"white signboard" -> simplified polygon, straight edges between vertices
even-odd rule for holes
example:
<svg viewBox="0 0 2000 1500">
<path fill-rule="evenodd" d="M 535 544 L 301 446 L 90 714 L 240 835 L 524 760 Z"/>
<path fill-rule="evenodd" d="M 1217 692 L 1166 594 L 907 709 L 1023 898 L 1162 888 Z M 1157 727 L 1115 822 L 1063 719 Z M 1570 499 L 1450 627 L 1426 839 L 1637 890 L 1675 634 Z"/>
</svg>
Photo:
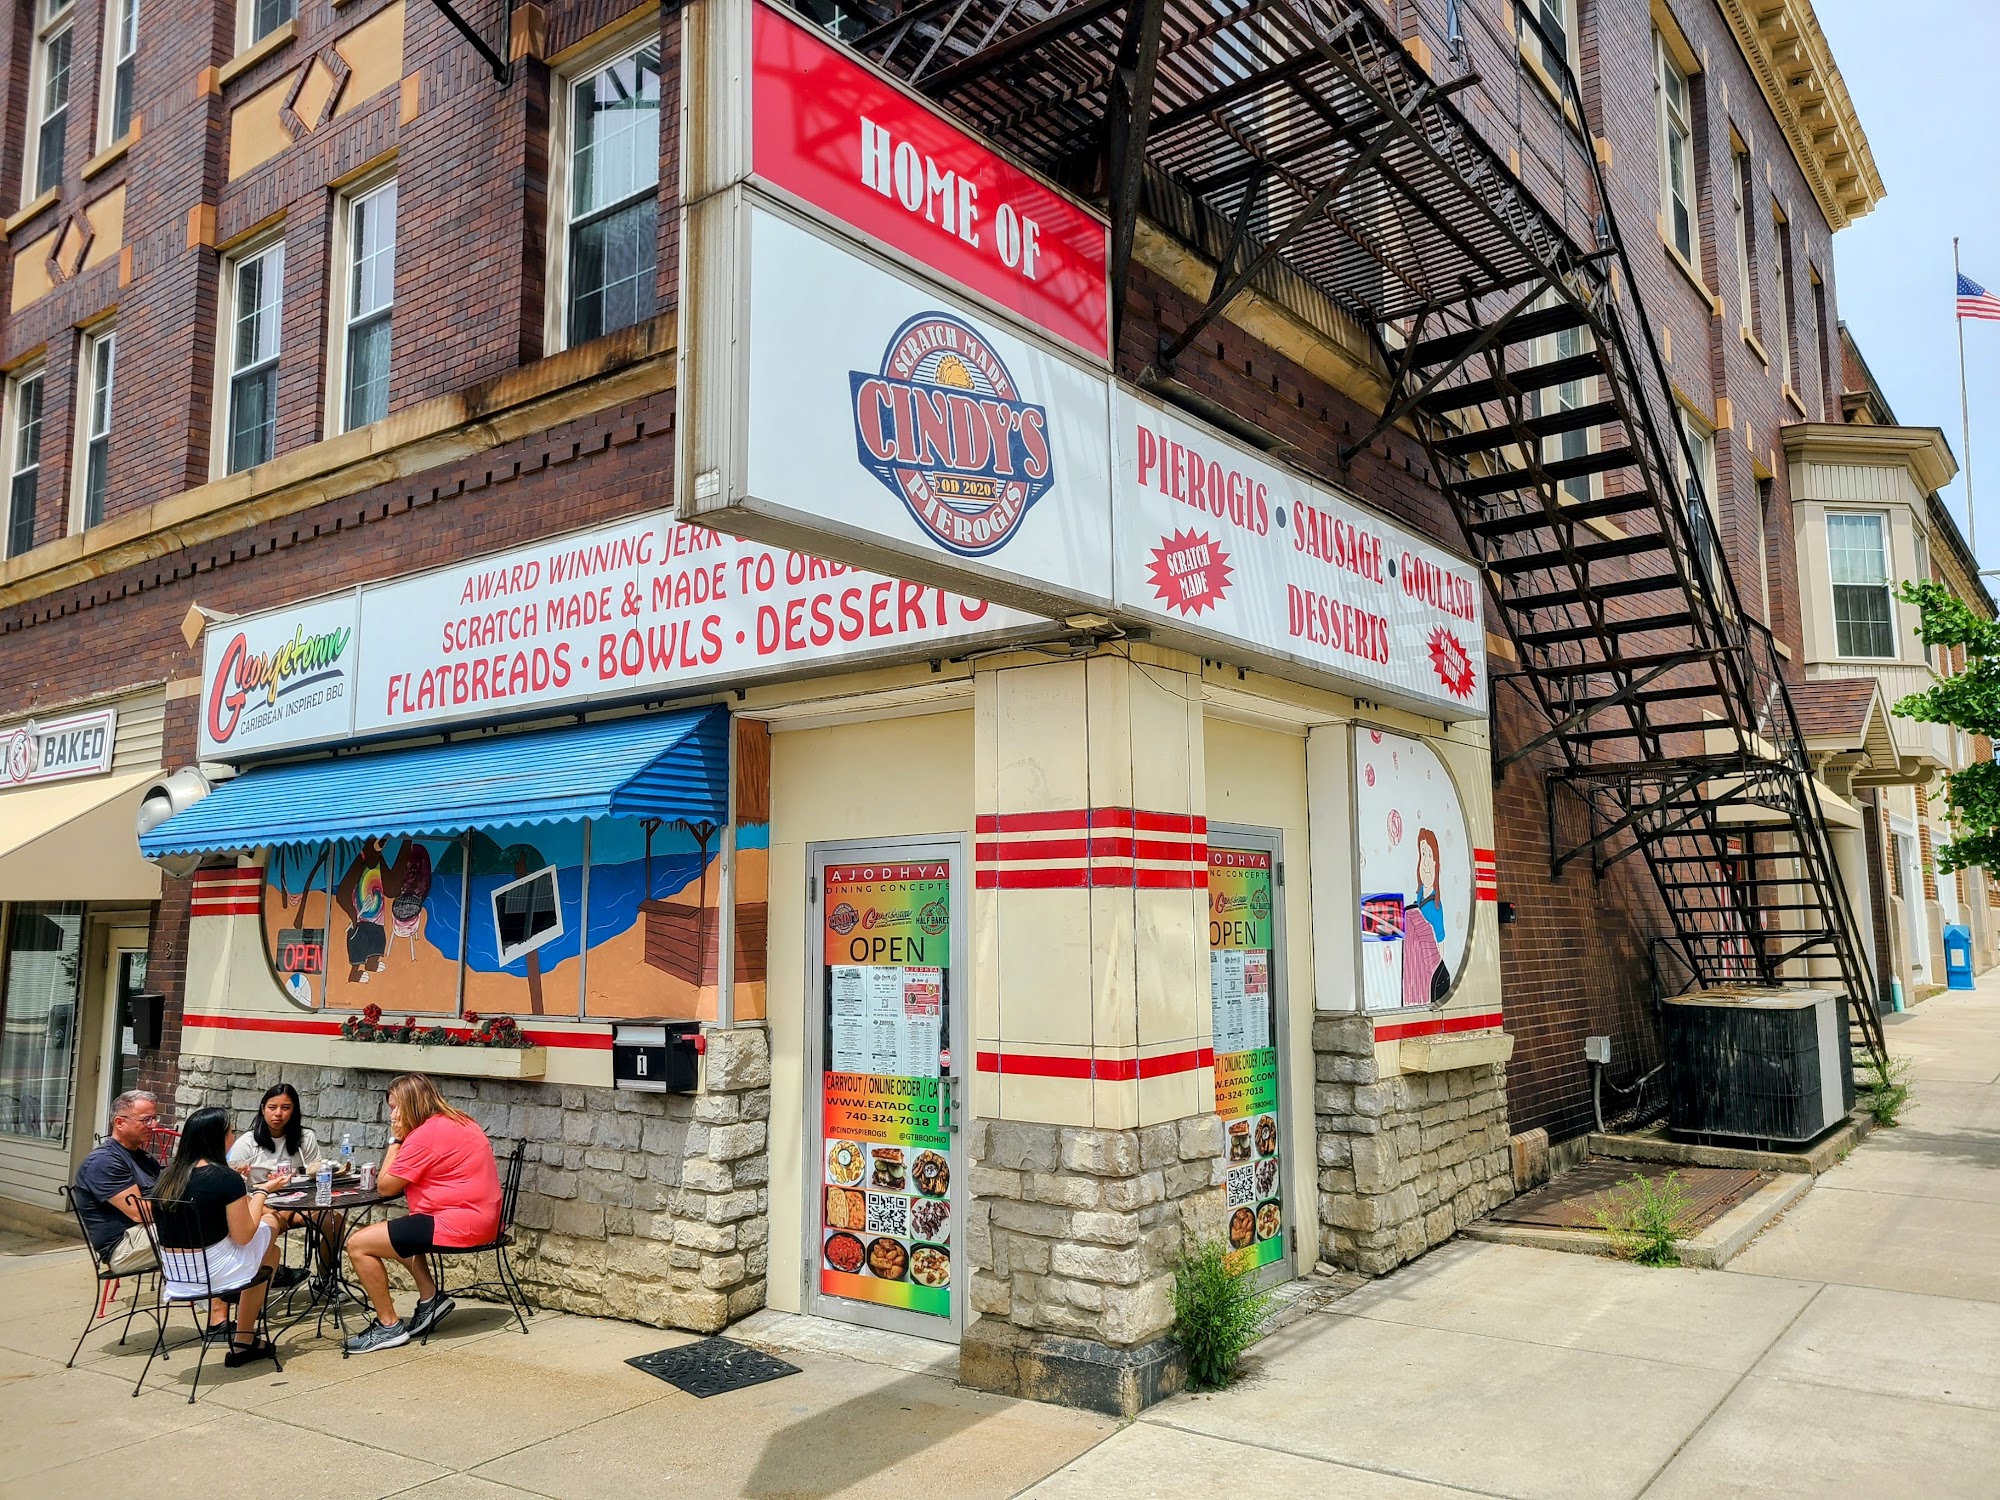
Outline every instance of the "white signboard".
<svg viewBox="0 0 2000 1500">
<path fill-rule="evenodd" d="M 0 790 L 22 786 L 104 774 L 110 770 L 115 746 L 116 709 L 106 709 L 26 722 L 8 730 L 0 730 Z"/>
<path fill-rule="evenodd" d="M 1469 946 L 1474 897 L 1470 838 L 1456 782 L 1436 752 L 1424 741 L 1379 730 L 1357 729 L 1354 736 L 1355 811 L 1363 996 L 1366 1009 L 1426 1008 L 1446 998 L 1462 975 Z"/>
<path fill-rule="evenodd" d="M 929 644 L 1044 628 L 1033 616 L 653 515 L 364 589 L 360 605 L 361 650 L 354 733 L 365 735 L 454 720 L 512 715 L 531 708 L 644 696 L 911 650 Z"/>
<path fill-rule="evenodd" d="M 227 761 L 284 747 L 344 739 L 350 731 L 355 657 L 356 598 L 351 594 L 210 626 L 204 637 L 203 691 L 200 708 L 200 751 L 202 758 Z"/>
<path fill-rule="evenodd" d="M 1188 419 L 1120 387 L 1114 395 L 1115 598 L 1119 611 L 1156 622 L 1162 633 L 1201 638 L 1223 656 L 1255 654 L 1331 673 L 1452 718 L 1484 714 L 1487 688 L 1480 587 L 1476 567 L 1423 538 Z"/>
</svg>

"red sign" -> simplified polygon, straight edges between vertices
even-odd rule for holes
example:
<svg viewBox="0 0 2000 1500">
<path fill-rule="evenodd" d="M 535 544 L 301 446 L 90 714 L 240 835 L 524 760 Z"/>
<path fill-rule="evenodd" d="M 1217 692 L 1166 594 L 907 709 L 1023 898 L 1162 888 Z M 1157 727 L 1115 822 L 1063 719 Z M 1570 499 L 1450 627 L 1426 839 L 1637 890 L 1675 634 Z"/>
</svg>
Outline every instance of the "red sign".
<svg viewBox="0 0 2000 1500">
<path fill-rule="evenodd" d="M 761 178 L 1101 360 L 1109 358 L 1108 229 L 1098 217 L 1000 156 L 960 127 L 880 78 L 816 32 L 762 4 L 753 7 L 753 172 Z"/>
<path fill-rule="evenodd" d="M 1219 603 L 1225 596 L 1232 574 L 1229 556 L 1207 533 L 1179 529 L 1153 549 L 1148 574 L 1161 603 L 1184 615 L 1192 616 Z"/>
</svg>

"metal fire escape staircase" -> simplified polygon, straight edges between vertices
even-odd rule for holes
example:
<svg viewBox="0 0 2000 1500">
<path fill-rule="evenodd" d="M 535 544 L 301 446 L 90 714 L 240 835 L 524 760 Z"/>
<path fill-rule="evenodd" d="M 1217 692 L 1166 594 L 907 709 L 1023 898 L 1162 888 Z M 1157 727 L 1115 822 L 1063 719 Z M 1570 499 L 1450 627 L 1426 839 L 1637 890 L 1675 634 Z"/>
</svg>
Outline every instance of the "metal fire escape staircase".
<svg viewBox="0 0 2000 1500">
<path fill-rule="evenodd" d="M 1397 425 L 1415 431 L 1486 575 L 1519 667 L 1497 680 L 1529 695 L 1549 726 L 1526 744 L 1496 751 L 1499 771 L 1537 755 L 1547 764 L 1553 868 L 1587 857 L 1598 871 L 1636 854 L 1652 872 L 1687 968 L 1702 986 L 1812 982 L 1844 993 L 1856 1045 L 1882 1052 L 1877 995 L 1833 853 L 1813 772 L 1768 631 L 1743 612 L 1638 292 L 1573 76 L 1521 5 L 1515 34 L 1446 5 L 1421 4 L 1414 43 L 1363 0 L 910 0 L 820 16 L 863 52 L 1047 175 L 1107 202 L 1113 223 L 1112 308 L 1122 311 L 1139 219 L 1161 226 L 1217 268 L 1205 307 L 1148 351 L 1142 383 L 1183 396 L 1173 366 L 1233 300 L 1251 290 L 1332 331 L 1365 328 L 1390 383 L 1379 421 L 1342 447 L 1343 464 Z M 1526 79 L 1522 54 L 1538 45 L 1559 96 Z"/>
</svg>

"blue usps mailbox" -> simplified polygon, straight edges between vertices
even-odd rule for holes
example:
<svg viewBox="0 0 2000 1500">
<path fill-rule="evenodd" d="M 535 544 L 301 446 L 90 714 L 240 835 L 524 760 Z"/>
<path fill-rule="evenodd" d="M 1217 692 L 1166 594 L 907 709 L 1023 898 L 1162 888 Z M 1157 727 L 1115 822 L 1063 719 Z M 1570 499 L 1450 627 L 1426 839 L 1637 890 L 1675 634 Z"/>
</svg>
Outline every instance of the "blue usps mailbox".
<svg viewBox="0 0 2000 1500">
<path fill-rule="evenodd" d="M 1974 986 L 1969 928 L 1962 924 L 1945 924 L 1943 935 L 1947 988 L 1954 990 L 1971 990 Z"/>
</svg>

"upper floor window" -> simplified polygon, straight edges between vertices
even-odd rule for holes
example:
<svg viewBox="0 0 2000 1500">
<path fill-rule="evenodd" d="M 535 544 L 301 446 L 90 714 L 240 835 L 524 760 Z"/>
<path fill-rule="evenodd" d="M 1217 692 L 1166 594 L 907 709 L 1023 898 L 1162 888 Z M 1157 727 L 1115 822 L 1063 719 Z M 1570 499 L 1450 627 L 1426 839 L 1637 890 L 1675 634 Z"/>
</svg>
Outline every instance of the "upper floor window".
<svg viewBox="0 0 2000 1500">
<path fill-rule="evenodd" d="M 102 523 L 105 515 L 116 349 L 116 330 L 105 329 L 87 340 L 82 367 L 82 400 L 79 426 L 80 488 L 76 503 L 76 530 L 84 530 Z"/>
<path fill-rule="evenodd" d="M 6 555 L 10 557 L 26 552 L 34 546 L 41 451 L 44 377 L 40 369 L 14 378 L 8 385 L 5 419 L 5 456 L 9 478 L 6 541 Z"/>
<path fill-rule="evenodd" d="M 340 430 L 351 430 L 380 420 L 387 416 L 396 241 L 397 184 L 392 180 L 346 200 L 343 229 L 344 317 L 336 361 L 337 385 L 340 396 Z"/>
<path fill-rule="evenodd" d="M 275 450 L 277 375 L 282 314 L 283 244 L 279 242 L 242 256 L 229 265 L 226 280 L 228 303 L 224 324 L 227 343 L 227 387 L 223 472 L 232 473 L 269 461 Z"/>
<path fill-rule="evenodd" d="M 659 45 L 651 42 L 568 84 L 566 225 L 563 237 L 564 343 L 572 346 L 647 319 L 656 309 L 660 83 Z"/>
<path fill-rule="evenodd" d="M 1677 462 L 1684 493 L 1685 514 L 1708 582 L 1715 586 L 1718 605 L 1727 609 L 1727 591 L 1720 587 L 1723 565 L 1720 541 L 1720 501 L 1716 463 L 1716 440 L 1714 430 L 1683 407 L 1678 413 L 1686 442 Z"/>
<path fill-rule="evenodd" d="M 133 113 L 133 93 L 138 24 L 138 0 L 107 0 L 105 56 L 102 74 L 102 96 L 98 146 L 103 149 L 122 139 L 130 132 Z"/>
<path fill-rule="evenodd" d="M 1888 564 L 1886 519 L 1879 513 L 1834 512 L 1826 516 L 1837 652 L 1842 657 L 1896 658 L 1897 654 Z"/>
<path fill-rule="evenodd" d="M 1530 58 L 1541 64 L 1552 80 L 1560 80 L 1565 66 L 1573 69 L 1576 59 L 1576 0 L 1522 0 L 1521 41 Z"/>
<path fill-rule="evenodd" d="M 1699 266 L 1699 247 L 1696 226 L 1697 199 L 1693 139 L 1692 87 L 1688 73 L 1683 70 L 1670 51 L 1663 35 L 1656 29 L 1654 38 L 1657 66 L 1657 89 L 1661 159 L 1663 232 L 1671 245 L 1690 266 Z"/>
<path fill-rule="evenodd" d="M 297 0 L 241 0 L 244 32 L 239 46 L 247 47 L 255 44 L 295 18 Z"/>
<path fill-rule="evenodd" d="M 1792 267 L 1792 248 L 1788 222 L 1782 208 L 1773 201 L 1772 220 L 1776 253 L 1772 257 L 1776 296 L 1774 304 L 1778 325 L 1772 332 L 1781 380 L 1787 385 L 1793 384 L 1793 334 L 1795 319 Z"/>
<path fill-rule="evenodd" d="M 1739 308 L 1742 328 L 1754 336 L 1757 328 L 1752 257 L 1753 235 L 1751 230 L 1749 206 L 1752 200 L 1751 160 L 1748 150 L 1732 140 L 1731 167 L 1731 202 L 1734 249 L 1737 268 Z"/>
<path fill-rule="evenodd" d="M 69 98 L 74 17 L 73 0 L 36 0 L 37 27 L 30 71 L 30 110 L 27 165 L 23 175 L 25 199 L 33 199 L 62 181 Z"/>
</svg>

